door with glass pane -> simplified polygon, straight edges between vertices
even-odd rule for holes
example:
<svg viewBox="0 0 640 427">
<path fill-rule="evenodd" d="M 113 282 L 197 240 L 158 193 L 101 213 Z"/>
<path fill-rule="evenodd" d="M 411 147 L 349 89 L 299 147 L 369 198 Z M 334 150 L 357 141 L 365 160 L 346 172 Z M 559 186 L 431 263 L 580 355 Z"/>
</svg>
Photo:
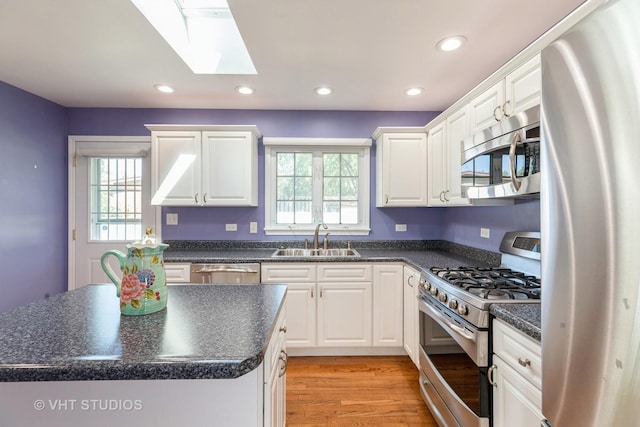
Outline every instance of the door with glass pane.
<svg viewBox="0 0 640 427">
<path fill-rule="evenodd" d="M 133 156 L 126 153 L 119 155 L 110 151 L 108 155 L 100 155 L 99 150 L 91 150 L 91 155 L 80 155 L 76 156 L 75 179 L 75 239 L 72 243 L 75 247 L 74 279 L 70 286 L 77 288 L 90 283 L 99 283 L 110 282 L 104 273 L 100 264 L 101 254 L 110 249 L 116 249 L 126 253 L 126 244 L 140 239 L 146 227 L 156 228 L 155 208 L 150 205 L 150 185 L 149 156 Z M 115 257 L 109 257 L 114 271 L 118 273 L 120 268 Z"/>
</svg>

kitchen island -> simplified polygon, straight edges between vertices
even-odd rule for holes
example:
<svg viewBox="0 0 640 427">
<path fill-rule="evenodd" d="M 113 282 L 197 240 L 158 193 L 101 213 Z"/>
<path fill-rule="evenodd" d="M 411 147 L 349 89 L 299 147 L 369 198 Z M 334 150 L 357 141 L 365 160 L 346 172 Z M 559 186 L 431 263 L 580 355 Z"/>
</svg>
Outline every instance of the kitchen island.
<svg viewBox="0 0 640 427">
<path fill-rule="evenodd" d="M 189 285 L 169 286 L 168 309 L 145 316 L 124 316 L 119 313 L 119 302 L 112 284 L 86 286 L 0 315 L 0 412 L 6 425 L 156 425 L 263 425 L 267 383 L 271 377 L 271 361 L 279 362 L 280 348 L 271 348 L 285 341 L 278 337 L 283 333 L 285 285 Z"/>
</svg>

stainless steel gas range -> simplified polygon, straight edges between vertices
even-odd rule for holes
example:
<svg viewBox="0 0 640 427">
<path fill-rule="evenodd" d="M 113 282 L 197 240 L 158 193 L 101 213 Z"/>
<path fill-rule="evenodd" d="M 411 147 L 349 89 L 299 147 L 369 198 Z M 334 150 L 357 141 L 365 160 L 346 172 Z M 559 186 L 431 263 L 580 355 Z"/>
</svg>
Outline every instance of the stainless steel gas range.
<svg viewBox="0 0 640 427">
<path fill-rule="evenodd" d="M 501 244 L 502 260 L 501 266 L 496 268 L 474 267 L 444 268 L 433 267 L 428 274 L 423 275 L 419 283 L 420 337 L 420 378 L 421 394 L 441 427 L 489 427 L 491 414 L 491 387 L 488 376 L 491 337 L 489 307 L 495 303 L 540 303 L 541 288 L 540 277 L 540 232 L 512 232 L 506 234 Z"/>
</svg>

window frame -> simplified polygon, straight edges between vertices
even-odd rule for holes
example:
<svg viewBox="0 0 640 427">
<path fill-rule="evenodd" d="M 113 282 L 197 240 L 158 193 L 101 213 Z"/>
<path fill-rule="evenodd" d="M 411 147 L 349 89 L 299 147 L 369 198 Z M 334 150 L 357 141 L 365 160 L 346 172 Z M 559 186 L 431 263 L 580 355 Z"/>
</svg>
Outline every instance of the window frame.
<svg viewBox="0 0 640 427">
<path fill-rule="evenodd" d="M 369 235 L 370 231 L 370 150 L 372 143 L 371 138 L 299 138 L 293 137 L 283 138 L 263 137 L 263 143 L 265 151 L 265 235 L 313 235 L 316 225 L 321 222 L 322 210 L 322 191 L 313 191 L 313 224 L 276 224 L 276 172 L 277 152 L 314 152 L 314 158 L 325 153 L 358 153 L 358 214 L 359 222 L 355 224 L 327 224 L 328 228 L 322 232 L 328 232 L 335 236 L 364 235 Z M 322 171 L 314 166 L 313 175 L 314 189 L 318 180 L 322 181 Z M 318 187 L 322 189 L 322 182 Z"/>
</svg>

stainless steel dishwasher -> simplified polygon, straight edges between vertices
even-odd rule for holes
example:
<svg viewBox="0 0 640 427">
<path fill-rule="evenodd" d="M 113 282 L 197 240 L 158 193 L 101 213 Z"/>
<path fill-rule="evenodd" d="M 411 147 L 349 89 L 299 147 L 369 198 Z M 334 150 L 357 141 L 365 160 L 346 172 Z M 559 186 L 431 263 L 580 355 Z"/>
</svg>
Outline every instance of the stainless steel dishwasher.
<svg viewBox="0 0 640 427">
<path fill-rule="evenodd" d="M 190 282 L 195 283 L 218 283 L 243 284 L 260 283 L 260 263 L 236 263 L 234 264 L 220 263 L 214 264 L 192 264 Z"/>
</svg>

